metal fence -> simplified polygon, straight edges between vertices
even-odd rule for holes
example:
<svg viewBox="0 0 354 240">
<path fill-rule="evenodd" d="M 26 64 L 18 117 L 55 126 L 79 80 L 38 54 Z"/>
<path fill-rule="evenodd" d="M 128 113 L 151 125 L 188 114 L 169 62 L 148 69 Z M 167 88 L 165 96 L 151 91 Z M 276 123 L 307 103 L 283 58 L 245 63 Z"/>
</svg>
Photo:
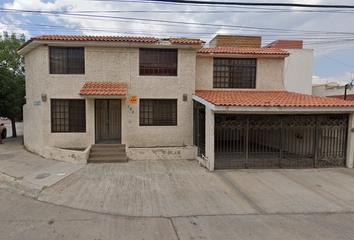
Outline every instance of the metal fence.
<svg viewBox="0 0 354 240">
<path fill-rule="evenodd" d="M 245 115 L 215 114 L 215 169 L 240 168 L 304 168 L 345 166 L 346 162 L 346 153 L 348 122 L 348 115 Z"/>
</svg>

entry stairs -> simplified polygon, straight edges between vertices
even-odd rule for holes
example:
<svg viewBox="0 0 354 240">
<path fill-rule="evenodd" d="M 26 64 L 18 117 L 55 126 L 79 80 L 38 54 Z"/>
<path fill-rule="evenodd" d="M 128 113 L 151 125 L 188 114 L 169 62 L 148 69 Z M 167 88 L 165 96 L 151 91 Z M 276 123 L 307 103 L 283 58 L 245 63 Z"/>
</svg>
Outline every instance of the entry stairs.
<svg viewBox="0 0 354 240">
<path fill-rule="evenodd" d="M 127 158 L 124 144 L 94 144 L 96 145 L 92 145 L 89 156 L 88 163 L 114 163 L 127 162 Z"/>
</svg>

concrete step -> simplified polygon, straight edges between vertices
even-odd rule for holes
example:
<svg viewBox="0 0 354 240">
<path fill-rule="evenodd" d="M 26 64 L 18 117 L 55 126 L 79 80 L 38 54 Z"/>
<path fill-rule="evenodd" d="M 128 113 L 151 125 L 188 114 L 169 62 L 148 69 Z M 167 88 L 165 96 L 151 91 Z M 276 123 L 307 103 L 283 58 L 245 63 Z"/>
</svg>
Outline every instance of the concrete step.
<svg viewBox="0 0 354 240">
<path fill-rule="evenodd" d="M 92 145 L 89 156 L 88 163 L 114 163 L 127 162 L 127 158 L 125 150 L 125 145 L 123 144 L 94 144 L 96 145 Z"/>
<path fill-rule="evenodd" d="M 90 148 L 124 148 L 125 150 L 125 144 L 95 144 Z"/>
<path fill-rule="evenodd" d="M 124 152 L 125 154 L 125 148 L 91 148 L 90 152 Z"/>
<path fill-rule="evenodd" d="M 116 157 L 106 156 L 104 157 L 93 157 L 88 159 L 88 163 L 116 163 L 127 162 L 127 158 L 125 157 Z"/>
<path fill-rule="evenodd" d="M 115 151 L 109 151 L 103 152 L 100 151 L 96 152 L 90 152 L 89 156 L 90 158 L 93 157 L 103 157 L 107 156 L 120 157 L 126 157 L 126 153 L 125 152 Z"/>
</svg>

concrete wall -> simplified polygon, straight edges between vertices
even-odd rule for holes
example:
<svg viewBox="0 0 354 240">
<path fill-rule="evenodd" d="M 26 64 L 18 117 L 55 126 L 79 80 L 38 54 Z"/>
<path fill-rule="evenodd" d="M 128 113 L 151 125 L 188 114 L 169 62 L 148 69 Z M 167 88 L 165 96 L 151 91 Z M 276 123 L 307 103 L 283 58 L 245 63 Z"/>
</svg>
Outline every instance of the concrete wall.
<svg viewBox="0 0 354 240">
<path fill-rule="evenodd" d="M 85 82 L 94 81 L 116 81 L 128 83 L 127 98 L 122 100 L 122 143 L 132 147 L 154 147 L 158 146 L 179 147 L 192 145 L 192 96 L 195 86 L 196 49 L 178 49 L 178 76 L 139 76 L 139 48 L 113 48 L 85 47 L 85 74 L 81 75 L 63 74 L 49 74 L 49 47 L 41 46 L 26 54 L 26 68 L 27 104 L 24 108 L 24 126 L 25 144 L 28 149 L 42 155 L 43 148 L 69 148 L 74 146 L 78 148 L 85 148 L 94 143 L 95 131 L 94 99 L 86 99 L 86 133 L 51 133 L 51 120 L 50 99 L 83 99 L 78 94 Z M 139 103 L 131 104 L 128 99 L 134 95 L 139 99 L 144 98 L 165 98 L 178 100 L 177 110 L 178 118 L 177 126 L 139 126 Z M 48 99 L 39 106 L 34 106 L 32 102 L 40 100 L 42 94 L 46 94 Z M 187 101 L 183 101 L 183 93 L 188 95 Z"/>
<path fill-rule="evenodd" d="M 283 49 L 291 53 L 289 57 L 285 58 L 284 78 L 285 78 L 284 82 L 285 88 L 287 91 L 305 94 L 311 94 L 312 90 L 313 63 L 313 49 Z"/>
<path fill-rule="evenodd" d="M 328 83 L 330 84 L 325 84 L 313 85 L 312 88 L 312 95 L 321 96 L 334 97 L 340 99 L 344 99 L 345 86 L 343 85 L 339 85 L 335 87 L 333 83 Z M 347 89 L 347 100 L 354 100 L 354 88 L 350 89 Z"/>
<path fill-rule="evenodd" d="M 203 160 L 206 162 L 202 163 L 206 166 L 206 168 L 213 172 L 214 169 L 214 161 L 215 163 L 214 156 L 214 143 L 215 145 L 214 138 L 215 129 L 214 125 L 215 119 L 214 115 L 214 111 L 206 107 L 205 110 L 206 125 L 205 134 L 205 149 L 206 159 Z"/>
<path fill-rule="evenodd" d="M 245 90 L 256 91 L 254 90 L 263 91 L 283 91 L 283 77 L 284 63 L 284 59 L 259 58 L 257 60 L 256 83 L 256 89 L 236 89 L 238 90 Z M 196 70 L 196 89 L 201 90 L 213 90 L 213 57 L 197 57 Z M 218 90 L 230 90 L 226 88 L 215 88 Z"/>
</svg>

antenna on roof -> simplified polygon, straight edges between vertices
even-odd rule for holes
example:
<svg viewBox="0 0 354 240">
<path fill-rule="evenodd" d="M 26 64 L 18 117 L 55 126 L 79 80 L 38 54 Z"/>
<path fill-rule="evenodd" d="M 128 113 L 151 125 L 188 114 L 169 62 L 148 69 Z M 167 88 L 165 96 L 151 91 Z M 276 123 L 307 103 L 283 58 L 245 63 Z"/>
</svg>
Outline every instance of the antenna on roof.
<svg viewBox="0 0 354 240">
<path fill-rule="evenodd" d="M 347 98 L 347 92 L 348 88 L 350 91 L 353 87 L 354 78 L 353 78 L 350 83 L 349 83 L 345 85 L 344 100 L 348 99 Z"/>
</svg>

